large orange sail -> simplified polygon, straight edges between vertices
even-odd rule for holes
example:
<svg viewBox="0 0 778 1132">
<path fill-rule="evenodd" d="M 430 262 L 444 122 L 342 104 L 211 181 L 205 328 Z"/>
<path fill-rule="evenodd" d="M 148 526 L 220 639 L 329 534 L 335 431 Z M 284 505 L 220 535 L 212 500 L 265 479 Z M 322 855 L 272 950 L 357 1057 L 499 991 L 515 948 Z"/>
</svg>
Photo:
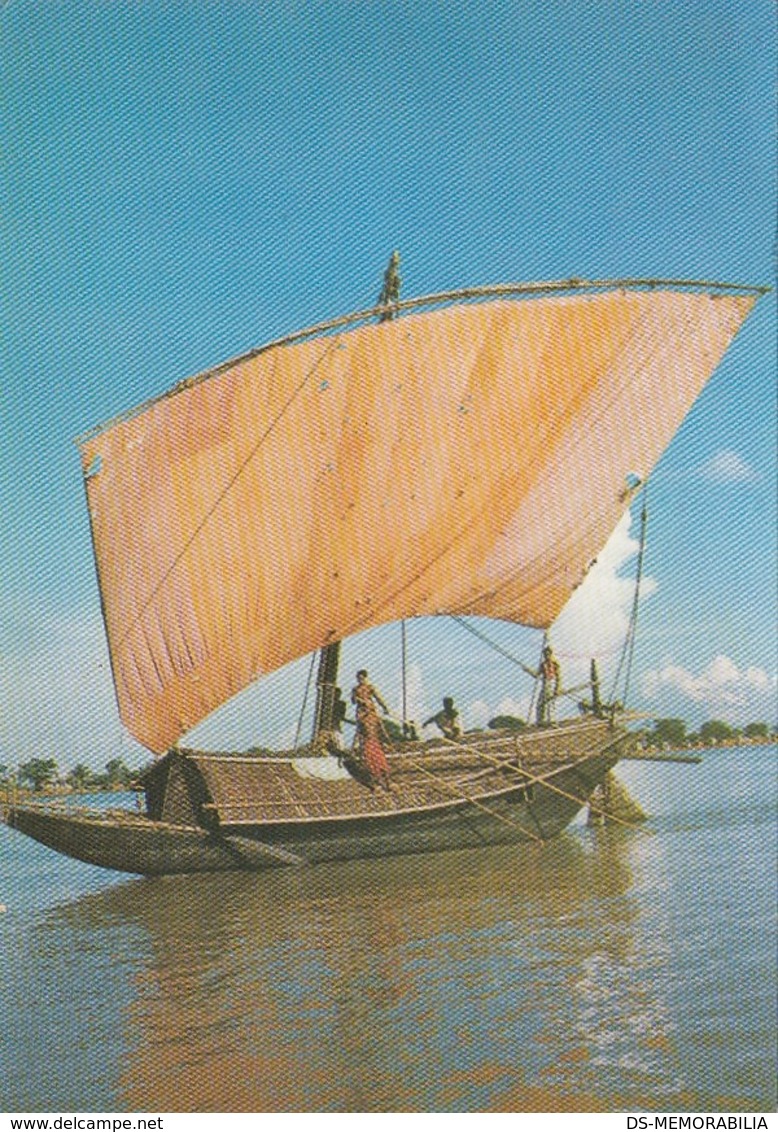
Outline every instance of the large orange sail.
<svg viewBox="0 0 778 1132">
<path fill-rule="evenodd" d="M 430 613 L 478 614 L 546 627 L 562 608 L 629 503 L 628 474 L 646 478 L 755 301 L 755 294 L 617 288 L 607 291 L 456 304 L 260 351 L 180 388 L 80 443 L 114 677 L 122 720 L 137 739 L 158 753 L 253 679 L 336 639 L 388 621 Z"/>
</svg>

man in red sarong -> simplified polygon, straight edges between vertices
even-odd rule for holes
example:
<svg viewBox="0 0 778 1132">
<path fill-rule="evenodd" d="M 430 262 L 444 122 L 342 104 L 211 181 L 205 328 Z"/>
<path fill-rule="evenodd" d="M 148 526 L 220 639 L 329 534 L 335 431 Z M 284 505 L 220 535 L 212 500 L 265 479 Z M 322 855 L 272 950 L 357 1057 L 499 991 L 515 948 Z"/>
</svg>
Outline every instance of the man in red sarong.
<svg viewBox="0 0 778 1132">
<path fill-rule="evenodd" d="M 357 683 L 351 693 L 351 699 L 356 708 L 356 722 L 361 756 L 372 781 L 371 789 L 375 789 L 375 784 L 380 784 L 388 791 L 392 790 L 389 767 L 380 739 L 381 725 L 376 706 L 380 706 L 384 713 L 388 712 L 386 705 L 378 692 L 368 681 L 368 672 L 360 669 L 357 673 Z"/>
</svg>

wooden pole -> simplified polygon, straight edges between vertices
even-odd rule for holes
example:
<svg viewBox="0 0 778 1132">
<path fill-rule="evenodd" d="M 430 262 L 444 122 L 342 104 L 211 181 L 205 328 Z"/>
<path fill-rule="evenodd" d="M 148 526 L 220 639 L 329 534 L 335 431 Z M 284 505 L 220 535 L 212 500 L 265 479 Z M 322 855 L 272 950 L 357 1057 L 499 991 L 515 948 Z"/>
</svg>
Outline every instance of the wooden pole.
<svg viewBox="0 0 778 1132">
<path fill-rule="evenodd" d="M 315 654 L 312 654 L 303 699 L 300 710 L 294 742 L 294 751 L 297 751 L 299 744 L 303 721 L 306 708 L 315 659 Z"/>
<path fill-rule="evenodd" d="M 323 647 L 320 651 L 316 690 L 316 705 L 312 738 L 314 742 L 322 732 L 332 731 L 334 726 L 334 711 L 341 645 L 339 640 Z"/>
<path fill-rule="evenodd" d="M 473 287 L 436 293 L 393 303 L 393 313 L 455 302 L 504 297 L 523 297 L 559 293 L 581 293 L 622 290 L 652 290 L 659 287 L 682 291 L 713 291 L 724 293 L 752 294 L 758 297 L 770 292 L 772 287 L 764 285 L 732 284 L 717 281 L 630 277 L 602 280 L 584 280 L 579 278 L 557 281 L 518 283 Z M 385 308 L 380 304 L 368 309 L 333 318 L 263 344 L 178 383 L 170 389 L 132 409 L 88 430 L 76 438 L 76 444 L 80 445 L 119 423 L 133 418 L 163 399 L 211 378 L 238 364 L 279 346 L 289 344 L 386 314 Z"/>
</svg>

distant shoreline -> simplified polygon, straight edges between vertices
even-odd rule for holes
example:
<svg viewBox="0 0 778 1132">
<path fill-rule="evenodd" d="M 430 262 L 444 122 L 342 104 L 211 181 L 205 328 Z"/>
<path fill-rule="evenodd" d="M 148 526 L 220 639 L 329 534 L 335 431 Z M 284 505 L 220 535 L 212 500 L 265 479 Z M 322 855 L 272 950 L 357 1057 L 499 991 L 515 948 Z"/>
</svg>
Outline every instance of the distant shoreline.
<svg viewBox="0 0 778 1132">
<path fill-rule="evenodd" d="M 741 737 L 714 742 L 702 742 L 678 745 L 647 745 L 643 750 L 654 751 L 664 754 L 689 753 L 726 748 L 746 748 L 768 746 L 774 746 L 778 741 L 778 736 L 747 738 Z"/>
</svg>

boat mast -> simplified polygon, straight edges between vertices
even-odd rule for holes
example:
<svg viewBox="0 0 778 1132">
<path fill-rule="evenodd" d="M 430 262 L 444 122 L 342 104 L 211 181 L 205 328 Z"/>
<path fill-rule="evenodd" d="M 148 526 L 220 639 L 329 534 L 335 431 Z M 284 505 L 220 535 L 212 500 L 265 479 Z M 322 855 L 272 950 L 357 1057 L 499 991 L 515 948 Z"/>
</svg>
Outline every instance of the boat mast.
<svg viewBox="0 0 778 1132">
<path fill-rule="evenodd" d="M 316 700 L 312 740 L 315 742 L 321 733 L 333 731 L 335 723 L 335 708 L 341 641 L 336 641 L 320 649 L 318 671 L 316 685 Z"/>
<path fill-rule="evenodd" d="M 336 725 L 335 712 L 337 685 L 341 648 L 341 641 L 336 641 L 325 646 L 320 650 L 318 671 L 316 685 L 316 699 L 312 740 L 314 744 L 322 733 L 334 730 Z M 392 308 L 399 300 L 401 281 L 399 270 L 400 259 L 399 252 L 395 250 L 392 254 L 385 272 L 382 289 L 378 301 L 378 306 L 386 309 L 379 315 L 379 322 L 389 321 L 394 318 L 395 312 Z"/>
</svg>

